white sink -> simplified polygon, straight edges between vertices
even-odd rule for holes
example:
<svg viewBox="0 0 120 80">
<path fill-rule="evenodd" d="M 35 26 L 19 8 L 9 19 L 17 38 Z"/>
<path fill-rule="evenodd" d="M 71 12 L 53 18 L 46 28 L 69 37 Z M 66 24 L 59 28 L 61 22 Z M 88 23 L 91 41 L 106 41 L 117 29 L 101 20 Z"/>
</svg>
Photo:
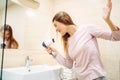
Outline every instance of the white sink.
<svg viewBox="0 0 120 80">
<path fill-rule="evenodd" d="M 30 66 L 30 71 L 27 71 L 29 70 L 25 67 L 14 68 L 4 69 L 3 72 L 3 80 L 60 80 L 60 76 L 62 72 L 62 67 L 58 66 L 54 66 L 42 65 L 38 65 L 36 66 Z"/>
</svg>

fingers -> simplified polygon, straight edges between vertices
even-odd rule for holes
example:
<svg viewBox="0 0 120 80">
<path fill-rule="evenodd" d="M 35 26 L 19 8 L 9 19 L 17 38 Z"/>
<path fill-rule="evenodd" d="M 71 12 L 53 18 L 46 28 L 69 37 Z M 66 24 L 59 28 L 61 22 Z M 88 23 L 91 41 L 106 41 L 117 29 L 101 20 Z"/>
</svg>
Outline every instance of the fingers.
<svg viewBox="0 0 120 80">
<path fill-rule="evenodd" d="M 48 53 L 56 52 L 58 51 L 54 48 L 50 46 L 47 46 L 46 49 Z"/>
<path fill-rule="evenodd" d="M 46 51 L 49 53 L 53 53 L 51 52 L 53 51 L 51 47 L 46 47 Z"/>
<path fill-rule="evenodd" d="M 55 57 L 59 52 L 54 48 L 50 46 L 48 46 L 45 48 L 48 53 L 51 54 L 53 54 L 51 55 Z"/>
<path fill-rule="evenodd" d="M 111 0 L 108 0 L 108 2 L 111 2 Z"/>
<path fill-rule="evenodd" d="M 112 4 L 111 0 L 108 0 L 107 5 L 109 8 L 112 8 Z"/>
<path fill-rule="evenodd" d="M 111 1 L 112 0 L 107 0 L 107 3 L 110 3 Z"/>
</svg>

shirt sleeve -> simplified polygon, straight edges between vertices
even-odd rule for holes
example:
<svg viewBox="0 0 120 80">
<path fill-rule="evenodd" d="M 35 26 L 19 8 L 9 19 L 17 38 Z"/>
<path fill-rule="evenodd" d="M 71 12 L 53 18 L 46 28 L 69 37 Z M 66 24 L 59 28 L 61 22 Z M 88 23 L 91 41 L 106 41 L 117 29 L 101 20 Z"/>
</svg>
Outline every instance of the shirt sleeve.
<svg viewBox="0 0 120 80">
<path fill-rule="evenodd" d="M 73 64 L 73 60 L 68 56 L 65 58 L 61 55 L 59 53 L 58 56 L 57 54 L 55 58 L 58 62 L 58 63 L 70 69 L 72 68 Z"/>
<path fill-rule="evenodd" d="M 102 38 L 108 40 L 116 41 L 120 41 L 120 28 L 117 29 L 119 30 L 114 31 L 101 29 L 99 26 L 91 25 L 93 26 L 88 26 L 87 29 L 91 36 L 92 34 L 93 37 Z"/>
</svg>

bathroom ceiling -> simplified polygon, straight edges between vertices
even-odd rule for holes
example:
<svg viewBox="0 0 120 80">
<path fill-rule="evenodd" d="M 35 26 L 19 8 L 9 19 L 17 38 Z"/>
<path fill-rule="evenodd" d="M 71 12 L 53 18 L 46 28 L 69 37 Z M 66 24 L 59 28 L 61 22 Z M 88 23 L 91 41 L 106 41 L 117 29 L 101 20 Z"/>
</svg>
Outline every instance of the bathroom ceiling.
<svg viewBox="0 0 120 80">
<path fill-rule="evenodd" d="M 8 0 L 8 6 L 9 6 L 13 4 L 17 4 L 23 6 L 29 7 L 35 9 L 39 8 L 40 4 L 40 0 Z M 5 8 L 6 0 L 0 0 L 0 10 L 1 10 Z"/>
<path fill-rule="evenodd" d="M 4 7 L 5 9 L 6 0 L 0 0 L 0 9 L 1 11 Z M 15 4 L 10 0 L 8 0 L 8 6 L 13 5 L 11 4 Z"/>
<path fill-rule="evenodd" d="M 10 0 L 17 4 L 21 6 L 23 6 L 35 9 L 39 8 L 40 4 L 40 0 Z"/>
</svg>

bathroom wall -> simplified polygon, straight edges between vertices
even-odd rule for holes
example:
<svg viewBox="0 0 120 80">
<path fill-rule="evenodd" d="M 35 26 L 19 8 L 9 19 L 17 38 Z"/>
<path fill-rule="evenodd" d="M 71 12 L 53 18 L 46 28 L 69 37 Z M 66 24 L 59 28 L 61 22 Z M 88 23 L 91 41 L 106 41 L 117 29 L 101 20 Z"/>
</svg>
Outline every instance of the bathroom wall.
<svg viewBox="0 0 120 80">
<path fill-rule="evenodd" d="M 73 20 L 77 25 L 86 24 L 93 24 L 100 25 L 101 28 L 105 29 L 109 29 L 108 25 L 106 24 L 102 18 L 102 7 L 105 5 L 106 1 L 106 0 L 81 0 L 41 0 L 40 7 L 40 8 L 35 10 L 17 5 L 15 4 L 11 6 L 9 6 L 8 10 L 8 14 L 7 23 L 11 25 L 13 28 L 14 32 L 14 36 L 18 41 L 20 46 L 18 50 L 10 49 L 12 50 L 5 50 L 4 65 L 5 68 L 12 67 L 24 66 L 26 56 L 30 56 L 33 60 L 31 63 L 31 65 L 45 64 L 54 65 L 58 65 L 58 64 L 51 56 L 46 53 L 44 49 L 41 45 L 42 41 L 53 37 L 57 40 L 55 45 L 53 45 L 61 51 L 61 54 L 64 55 L 63 52 L 61 44 L 59 39 L 61 38 L 57 37 L 56 36 L 56 35 L 60 35 L 55 33 L 55 30 L 51 21 L 55 13 L 62 10 L 68 12 L 73 19 Z M 107 76 L 108 80 L 120 80 L 120 56 L 119 52 L 120 46 L 120 42 L 115 42 L 98 39 L 101 54 L 101 58 L 102 60 L 104 65 L 107 72 Z M 119 17 L 120 11 L 119 13 L 120 4 L 119 6 L 120 1 L 118 0 L 112 0 L 113 4 L 112 12 L 111 17 L 114 23 L 120 26 L 119 20 L 120 22 L 120 15 Z"/>
<path fill-rule="evenodd" d="M 5 53 L 4 56 L 4 62 L 3 67 L 6 68 L 11 68 L 16 67 L 25 66 L 26 57 L 29 56 L 31 60 L 30 65 L 30 66 L 35 65 L 41 65 L 45 64 L 50 65 L 59 65 L 54 59 L 51 55 L 49 55 L 46 51 L 42 52 L 39 50 L 25 50 L 21 49 L 23 50 L 11 49 L 7 49 L 3 52 Z M 0 50 L 0 57 L 2 54 L 2 50 Z M 1 65 L 1 61 L 0 63 Z"/>
</svg>

